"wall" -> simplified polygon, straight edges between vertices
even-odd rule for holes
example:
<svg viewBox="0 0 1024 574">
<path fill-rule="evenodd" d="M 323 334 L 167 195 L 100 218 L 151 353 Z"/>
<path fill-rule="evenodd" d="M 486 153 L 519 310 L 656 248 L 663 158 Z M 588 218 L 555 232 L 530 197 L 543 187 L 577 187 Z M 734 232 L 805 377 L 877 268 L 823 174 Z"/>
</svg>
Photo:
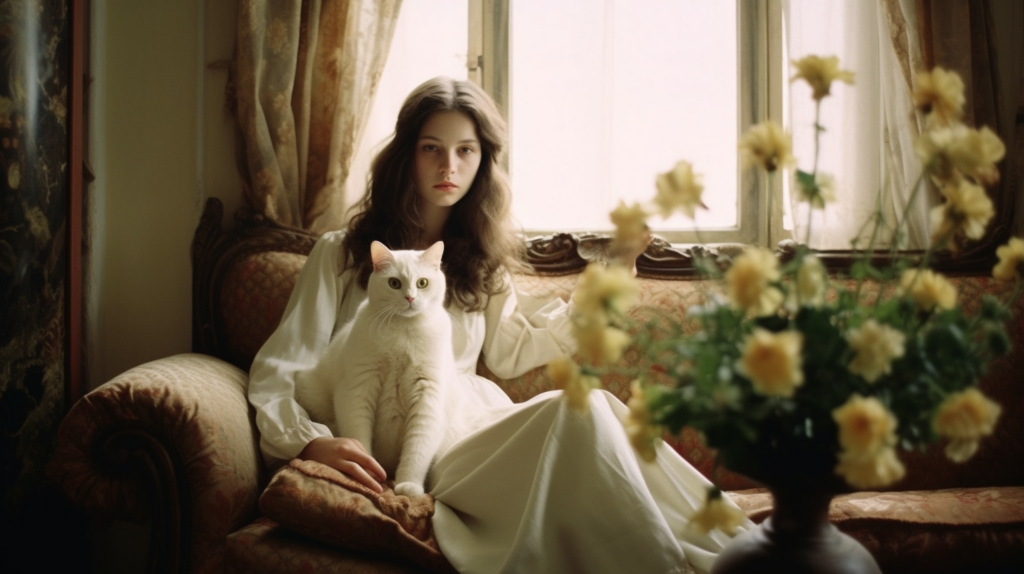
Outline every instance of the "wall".
<svg viewBox="0 0 1024 574">
<path fill-rule="evenodd" d="M 232 58 L 236 9 L 235 0 L 92 0 L 92 13 L 89 160 L 96 177 L 89 190 L 88 216 L 90 223 L 87 290 L 87 385 L 90 389 L 143 362 L 191 350 L 191 287 L 190 242 L 207 196 L 221 197 L 229 214 L 239 205 L 241 193 L 234 165 L 232 127 L 223 109 L 227 69 L 216 65 Z"/>
<path fill-rule="evenodd" d="M 233 56 L 236 0 L 91 0 L 88 104 L 89 124 L 87 160 L 96 178 L 88 190 L 87 213 L 91 235 L 87 238 L 86 315 L 86 387 L 91 389 L 139 363 L 191 350 L 191 284 L 190 243 L 207 197 L 220 197 L 229 215 L 240 205 L 241 193 L 233 157 L 233 128 L 223 108 L 227 69 L 219 65 Z M 90 529 L 90 571 L 112 574 L 144 571 L 148 543 L 147 526 L 115 522 Z"/>
</svg>

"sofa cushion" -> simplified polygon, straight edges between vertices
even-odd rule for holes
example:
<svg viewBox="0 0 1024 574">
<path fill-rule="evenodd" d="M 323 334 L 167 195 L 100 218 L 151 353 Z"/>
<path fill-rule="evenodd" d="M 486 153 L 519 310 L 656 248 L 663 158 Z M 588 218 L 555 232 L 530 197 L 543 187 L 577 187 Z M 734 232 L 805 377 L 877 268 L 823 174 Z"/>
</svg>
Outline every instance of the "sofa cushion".
<svg viewBox="0 0 1024 574">
<path fill-rule="evenodd" d="M 419 568 L 387 558 L 343 550 L 301 535 L 265 517 L 260 517 L 245 527 L 229 535 L 226 541 L 225 572 L 233 574 L 277 574 L 286 572 L 328 574 L 411 574 L 424 571 Z"/>
<path fill-rule="evenodd" d="M 1024 487 L 994 487 L 892 492 L 860 492 L 836 496 L 830 505 L 829 520 L 841 530 L 861 542 L 873 555 L 884 572 L 976 572 L 981 559 L 989 572 L 991 568 L 1007 569 L 1024 564 Z M 755 522 L 761 522 L 771 514 L 772 496 L 763 488 L 727 493 Z"/>
<path fill-rule="evenodd" d="M 450 573 L 455 571 L 441 553 L 433 535 L 431 519 L 434 511 L 433 499 L 428 495 L 413 497 L 396 495 L 390 486 L 379 495 L 334 469 L 314 461 L 292 461 L 275 475 L 260 499 L 259 506 L 264 515 L 292 531 L 339 548 L 402 560 L 434 572 Z"/>
<path fill-rule="evenodd" d="M 247 369 L 256 354 L 275 329 L 280 321 L 300 271 L 306 260 L 306 255 L 276 251 L 256 251 L 239 257 L 224 273 L 218 306 L 225 345 L 226 360 Z"/>
</svg>

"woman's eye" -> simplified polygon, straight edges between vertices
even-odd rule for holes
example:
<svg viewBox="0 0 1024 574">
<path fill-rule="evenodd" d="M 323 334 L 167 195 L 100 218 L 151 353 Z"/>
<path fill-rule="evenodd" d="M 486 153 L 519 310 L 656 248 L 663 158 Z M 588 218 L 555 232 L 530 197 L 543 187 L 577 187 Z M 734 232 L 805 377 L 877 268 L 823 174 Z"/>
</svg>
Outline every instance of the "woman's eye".
<svg viewBox="0 0 1024 574">
<path fill-rule="evenodd" d="M 388 279 L 388 284 L 391 288 L 396 289 L 400 289 L 402 285 L 401 281 L 398 279 L 393 277 Z"/>
<path fill-rule="evenodd" d="M 428 279 L 424 278 L 422 278 L 417 281 L 417 287 L 421 289 L 426 288 L 429 283 Z"/>
<path fill-rule="evenodd" d="M 461 152 L 464 154 L 469 154 L 474 152 L 475 150 L 472 148 L 469 147 L 465 147 L 461 149 Z"/>
<path fill-rule="evenodd" d="M 433 144 L 427 144 L 422 147 L 423 150 L 428 152 L 432 152 L 437 150 L 437 146 Z"/>
</svg>

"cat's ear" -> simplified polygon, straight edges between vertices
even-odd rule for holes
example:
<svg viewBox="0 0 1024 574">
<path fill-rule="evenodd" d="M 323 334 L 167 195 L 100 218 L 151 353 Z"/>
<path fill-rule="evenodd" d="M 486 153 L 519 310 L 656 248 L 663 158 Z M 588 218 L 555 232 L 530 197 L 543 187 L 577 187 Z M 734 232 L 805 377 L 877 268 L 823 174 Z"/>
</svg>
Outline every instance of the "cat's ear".
<svg viewBox="0 0 1024 574">
<path fill-rule="evenodd" d="M 383 244 L 378 241 L 373 241 L 371 244 L 371 255 L 374 271 L 377 272 L 382 270 L 393 264 L 395 260 L 393 254 Z"/>
<path fill-rule="evenodd" d="M 443 241 L 437 241 L 422 254 L 420 258 L 437 268 L 440 268 L 444 246 Z"/>
</svg>

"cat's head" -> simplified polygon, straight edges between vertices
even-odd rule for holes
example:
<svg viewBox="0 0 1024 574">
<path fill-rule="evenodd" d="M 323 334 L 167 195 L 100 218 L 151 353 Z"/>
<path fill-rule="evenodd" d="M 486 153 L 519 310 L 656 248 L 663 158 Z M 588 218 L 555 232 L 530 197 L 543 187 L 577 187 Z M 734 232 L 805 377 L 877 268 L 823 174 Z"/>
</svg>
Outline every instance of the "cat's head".
<svg viewBox="0 0 1024 574">
<path fill-rule="evenodd" d="M 374 272 L 370 275 L 367 289 L 369 299 L 373 305 L 392 309 L 400 316 L 413 316 L 432 306 L 441 307 L 444 301 L 446 286 L 445 277 L 441 269 L 441 261 L 444 245 L 440 240 L 424 251 L 410 250 L 390 250 L 377 240 L 371 243 L 371 258 Z"/>
</svg>

